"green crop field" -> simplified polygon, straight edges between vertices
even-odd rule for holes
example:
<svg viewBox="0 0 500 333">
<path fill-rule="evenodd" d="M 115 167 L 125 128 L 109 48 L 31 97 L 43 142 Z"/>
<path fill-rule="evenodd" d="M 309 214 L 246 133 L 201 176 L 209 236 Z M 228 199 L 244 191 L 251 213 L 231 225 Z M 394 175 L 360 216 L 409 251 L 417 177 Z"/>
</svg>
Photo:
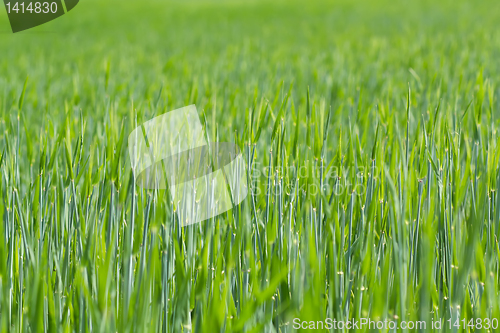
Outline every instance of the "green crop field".
<svg viewBox="0 0 500 333">
<path fill-rule="evenodd" d="M 500 172 L 500 111 L 500 12 L 497 1 L 346 1 L 176 1 L 86 0 L 56 21 L 13 35 L 4 9 L 0 9 L 0 332 L 291 332 L 323 327 L 326 319 L 348 322 L 369 318 L 373 326 L 331 328 L 330 332 L 498 332 L 500 317 Z M 243 202 L 222 215 L 184 228 L 176 217 L 176 205 L 165 190 L 146 190 L 135 184 L 128 152 L 128 134 L 157 115 L 195 103 L 208 140 L 237 143 L 247 164 L 249 194 Z M 393 321 L 399 328 L 376 326 L 383 321 Z"/>
</svg>

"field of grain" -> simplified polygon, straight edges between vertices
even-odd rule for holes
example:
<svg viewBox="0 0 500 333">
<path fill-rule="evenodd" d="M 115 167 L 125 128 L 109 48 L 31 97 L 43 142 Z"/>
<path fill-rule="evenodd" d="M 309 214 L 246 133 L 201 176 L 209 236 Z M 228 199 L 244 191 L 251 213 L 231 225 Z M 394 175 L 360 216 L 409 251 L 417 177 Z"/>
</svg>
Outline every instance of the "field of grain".
<svg viewBox="0 0 500 333">
<path fill-rule="evenodd" d="M 294 318 L 310 328 L 327 318 L 343 321 L 360 319 L 427 322 L 426 328 L 332 328 L 331 332 L 495 332 L 500 318 L 500 186 L 499 159 L 500 11 L 495 1 L 323 1 L 176 1 L 86 0 L 62 18 L 25 32 L 13 34 L 2 9 L 0 23 L 0 332 L 295 332 Z M 195 103 L 208 140 L 237 143 L 243 153 L 248 169 L 249 196 L 226 214 L 182 228 L 167 190 L 146 190 L 134 185 L 126 139 L 136 127 L 158 115 Z M 442 330 L 430 325 L 441 319 Z"/>
</svg>

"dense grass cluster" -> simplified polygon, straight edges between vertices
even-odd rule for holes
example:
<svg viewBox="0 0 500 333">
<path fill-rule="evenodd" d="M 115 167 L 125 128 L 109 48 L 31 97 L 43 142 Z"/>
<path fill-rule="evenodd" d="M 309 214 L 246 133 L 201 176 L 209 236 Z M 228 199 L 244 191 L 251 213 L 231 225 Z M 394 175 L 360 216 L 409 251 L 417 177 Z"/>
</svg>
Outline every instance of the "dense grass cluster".
<svg viewBox="0 0 500 333">
<path fill-rule="evenodd" d="M 235 2 L 87 1 L 60 19 L 28 32 L 10 35 L 6 15 L 0 15 L 0 194 L 0 330 L 34 332 L 56 331 L 75 332 L 292 332 L 294 318 L 312 320 L 360 318 L 426 321 L 429 333 L 431 320 L 500 318 L 499 278 L 500 194 L 498 113 L 500 37 L 497 27 L 500 17 L 494 1 L 462 2 L 407 1 Z M 134 185 L 126 144 L 128 134 L 137 126 L 159 114 L 190 104 L 196 104 L 209 140 L 236 142 L 245 155 L 251 192 L 243 203 L 229 212 L 198 224 L 181 227 L 175 217 L 175 205 L 165 190 L 144 190 Z M 495 331 L 453 327 L 450 332 Z"/>
</svg>

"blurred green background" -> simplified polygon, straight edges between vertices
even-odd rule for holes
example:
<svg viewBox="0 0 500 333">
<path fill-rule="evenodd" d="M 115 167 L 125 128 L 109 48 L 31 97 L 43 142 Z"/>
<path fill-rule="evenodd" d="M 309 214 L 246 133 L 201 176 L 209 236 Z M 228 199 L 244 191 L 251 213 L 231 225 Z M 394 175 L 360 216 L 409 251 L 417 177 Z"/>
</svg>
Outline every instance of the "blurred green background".
<svg viewBox="0 0 500 333">
<path fill-rule="evenodd" d="M 6 96 L 17 99 L 19 90 L 27 75 L 31 77 L 26 104 L 28 114 L 39 121 L 44 112 L 31 112 L 37 104 L 48 114 L 56 115 L 63 102 L 76 99 L 85 115 L 97 121 L 107 95 L 119 103 L 118 114 L 124 113 L 130 100 L 149 100 L 163 85 L 168 96 L 168 108 L 184 106 L 185 98 L 194 81 L 199 91 L 196 103 L 199 108 L 205 106 L 211 96 L 219 95 L 224 107 L 244 109 L 257 86 L 260 94 L 271 99 L 280 81 L 293 82 L 296 90 L 303 93 L 296 97 L 304 100 L 307 86 L 319 96 L 330 97 L 332 93 L 342 96 L 347 103 L 358 95 L 357 90 L 362 88 L 373 104 L 378 100 L 389 98 L 395 107 L 399 107 L 409 82 L 413 88 L 416 106 L 426 109 L 418 95 L 439 92 L 443 97 L 457 86 L 465 99 L 479 70 L 484 70 L 485 77 L 498 72 L 499 34 L 496 27 L 500 14 L 493 1 L 443 1 L 438 3 L 431 1 L 315 1 L 304 3 L 297 1 L 192 1 L 183 2 L 157 1 L 100 1 L 84 0 L 79 4 L 77 10 L 49 23 L 22 33 L 11 34 L 5 14 L 0 17 L 1 41 L 1 89 Z M 223 116 L 220 121 L 241 123 L 241 116 L 233 120 Z M 109 81 L 106 89 L 106 69 L 109 65 Z"/>
</svg>

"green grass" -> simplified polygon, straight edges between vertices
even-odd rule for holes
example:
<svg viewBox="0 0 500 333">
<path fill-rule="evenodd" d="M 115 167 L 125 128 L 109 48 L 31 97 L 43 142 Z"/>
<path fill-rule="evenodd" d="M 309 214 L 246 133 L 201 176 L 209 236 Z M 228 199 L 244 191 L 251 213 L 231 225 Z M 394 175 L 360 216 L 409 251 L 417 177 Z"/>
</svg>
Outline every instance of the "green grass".
<svg viewBox="0 0 500 333">
<path fill-rule="evenodd" d="M 431 333 L 430 320 L 485 318 L 500 320 L 499 268 L 500 200 L 498 92 L 500 68 L 500 16 L 494 1 L 433 1 L 235 2 L 87 1 L 60 19 L 23 33 L 11 34 L 5 13 L 0 14 L 0 331 L 53 331 L 76 332 L 293 332 L 293 318 L 316 321 L 329 318 L 425 320 Z M 159 114 L 195 103 L 210 140 L 236 142 L 245 154 L 253 190 L 241 205 L 218 217 L 182 229 L 176 220 L 166 191 L 143 190 L 134 186 L 125 138 L 138 125 Z M 446 330 L 450 332 L 495 332 L 468 328 Z"/>
</svg>

